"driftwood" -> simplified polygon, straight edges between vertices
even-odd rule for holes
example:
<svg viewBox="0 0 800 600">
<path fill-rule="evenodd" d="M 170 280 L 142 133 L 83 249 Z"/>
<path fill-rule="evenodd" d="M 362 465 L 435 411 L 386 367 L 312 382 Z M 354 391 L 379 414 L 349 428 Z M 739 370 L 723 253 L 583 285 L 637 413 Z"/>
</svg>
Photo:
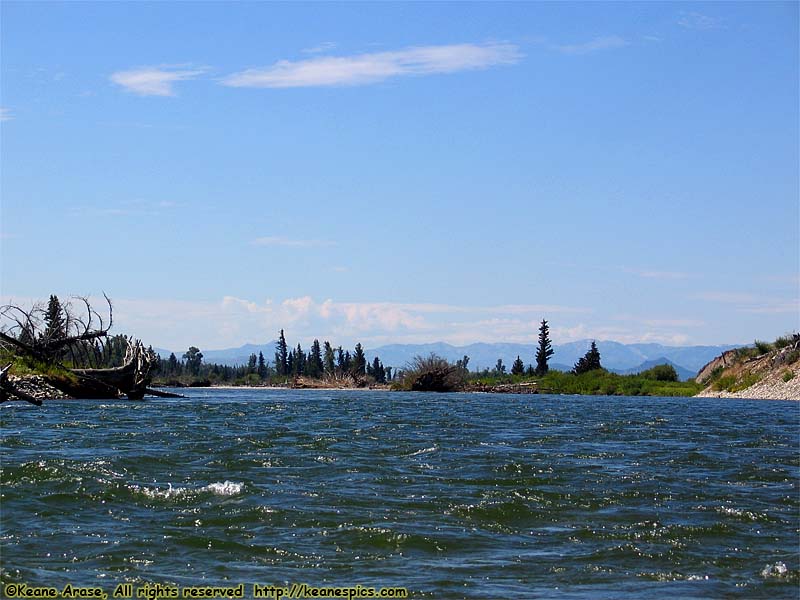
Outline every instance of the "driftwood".
<svg viewBox="0 0 800 600">
<path fill-rule="evenodd" d="M 110 300 L 104 295 L 108 305 L 107 318 L 99 314 L 85 297 L 72 300 L 78 302 L 79 311 L 69 303 L 60 308 L 61 321 L 58 328 L 52 327 L 53 317 L 40 303 L 27 310 L 15 305 L 0 306 L 0 318 L 2 325 L 0 332 L 0 345 L 19 355 L 24 355 L 49 365 L 60 367 L 76 377 L 58 382 L 58 387 L 73 397 L 100 399 L 117 398 L 124 395 L 131 399 L 142 399 L 145 394 L 152 393 L 149 387 L 152 377 L 152 373 L 158 364 L 158 356 L 150 349 L 145 348 L 141 341 L 129 339 L 126 354 L 122 366 L 110 368 L 90 368 L 98 365 L 100 353 L 108 339 L 109 331 L 113 322 L 113 308 Z M 51 304 L 58 299 L 51 295 Z M 21 397 L 19 393 L 13 392 L 15 396 Z M 64 366 L 62 360 L 71 366 Z"/>
<path fill-rule="evenodd" d="M 158 356 L 151 350 L 145 348 L 141 341 L 129 343 L 124 364 L 119 367 L 100 369 L 70 369 L 80 380 L 99 390 L 105 389 L 115 391 L 117 395 L 124 394 L 130 399 L 141 400 L 148 391 L 153 369 L 157 366 Z"/>
<path fill-rule="evenodd" d="M 8 373 L 13 363 L 9 363 L 0 370 L 0 403 L 17 399 L 23 400 L 35 405 L 40 406 L 42 405 L 42 400 L 34 397 L 19 389 L 11 382 L 8 379 Z M 14 398 L 11 397 L 13 394 Z"/>
</svg>

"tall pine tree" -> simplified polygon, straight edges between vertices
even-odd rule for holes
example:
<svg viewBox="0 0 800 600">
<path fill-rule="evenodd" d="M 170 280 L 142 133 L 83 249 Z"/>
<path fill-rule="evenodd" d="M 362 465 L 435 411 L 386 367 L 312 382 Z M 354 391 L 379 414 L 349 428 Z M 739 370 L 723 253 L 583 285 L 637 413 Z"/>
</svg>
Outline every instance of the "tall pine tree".
<svg viewBox="0 0 800 600">
<path fill-rule="evenodd" d="M 522 375 L 525 370 L 524 364 L 519 355 L 518 355 L 515 361 L 513 362 L 511 372 L 512 375 Z"/>
<path fill-rule="evenodd" d="M 288 347 L 285 338 L 283 329 L 281 329 L 279 339 L 276 345 L 275 362 L 275 366 L 278 376 L 287 376 L 290 372 Z"/>
<path fill-rule="evenodd" d="M 330 378 L 334 377 L 335 373 L 334 351 L 329 341 L 324 341 L 324 355 L 323 359 L 324 367 L 324 372 L 326 377 Z"/>
<path fill-rule="evenodd" d="M 312 344 L 308 357 L 307 372 L 310 378 L 321 378 L 324 372 L 324 368 L 321 349 L 319 341 L 315 339 Z"/>
<path fill-rule="evenodd" d="M 44 335 L 45 339 L 50 340 L 58 339 L 66 337 L 66 325 L 62 306 L 56 295 L 51 295 L 49 299 L 47 310 L 44 319 L 46 327 Z"/>
<path fill-rule="evenodd" d="M 362 375 L 366 373 L 366 358 L 361 344 L 357 343 L 355 347 L 352 362 L 352 373 L 355 375 Z"/>
<path fill-rule="evenodd" d="M 549 371 L 548 360 L 554 353 L 549 336 L 549 327 L 547 321 L 543 319 L 539 328 L 538 347 L 536 354 L 536 365 L 535 374 L 538 376 L 543 376 Z"/>
</svg>

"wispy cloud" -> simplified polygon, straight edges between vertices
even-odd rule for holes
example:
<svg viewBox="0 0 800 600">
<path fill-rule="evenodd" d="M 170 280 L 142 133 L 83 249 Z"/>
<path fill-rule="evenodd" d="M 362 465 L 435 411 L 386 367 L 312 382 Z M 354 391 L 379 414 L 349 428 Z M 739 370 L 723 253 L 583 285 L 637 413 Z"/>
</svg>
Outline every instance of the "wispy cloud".
<svg viewBox="0 0 800 600">
<path fill-rule="evenodd" d="M 5 121 L 9 121 L 13 119 L 14 118 L 11 109 L 4 107 L 0 107 L 0 122 Z"/>
<path fill-rule="evenodd" d="M 337 44 L 334 42 L 324 42 L 319 45 L 307 48 L 302 49 L 301 52 L 307 54 L 317 54 L 327 52 L 332 50 L 336 48 Z"/>
<path fill-rule="evenodd" d="M 298 61 L 280 61 L 268 67 L 245 70 L 231 75 L 221 81 L 224 85 L 235 87 L 279 88 L 332 86 L 353 86 L 370 84 L 401 76 L 415 76 L 451 73 L 517 63 L 523 57 L 517 46 L 510 44 L 457 44 L 406 48 L 401 50 L 344 56 L 327 56 Z"/>
<path fill-rule="evenodd" d="M 648 279 L 671 280 L 689 279 L 690 277 L 689 273 L 674 271 L 666 271 L 647 269 L 643 269 L 623 268 L 623 271 Z"/>
<path fill-rule="evenodd" d="M 332 241 L 317 239 L 303 239 L 289 238 L 281 236 L 266 236 L 264 237 L 259 237 L 253 240 L 252 244 L 259 246 L 291 247 L 300 248 L 321 247 L 337 245 Z"/>
<path fill-rule="evenodd" d="M 183 204 L 171 201 L 152 201 L 141 199 L 134 199 L 111 203 L 101 206 L 77 205 L 70 208 L 70 212 L 75 215 L 84 216 L 141 217 L 149 217 L 158 216 L 167 211 L 178 208 L 183 207 Z"/>
<path fill-rule="evenodd" d="M 205 69 L 185 69 L 163 66 L 157 67 L 142 67 L 115 72 L 110 77 L 112 82 L 123 87 L 128 91 L 143 96 L 175 96 L 174 83 L 192 79 L 202 74 Z"/>
<path fill-rule="evenodd" d="M 800 299 L 794 298 L 783 298 L 762 296 L 757 294 L 737 292 L 703 292 L 693 296 L 697 299 L 729 305 L 735 310 L 739 312 L 755 314 L 789 314 L 800 315 Z"/>
<path fill-rule="evenodd" d="M 617 35 L 612 35 L 608 36 L 598 36 L 587 42 L 576 44 L 560 45 L 550 44 L 551 48 L 565 54 L 580 55 L 608 49 L 619 48 L 629 45 L 628 41 Z"/>
<path fill-rule="evenodd" d="M 676 23 L 680 26 L 688 29 L 703 30 L 708 30 L 722 27 L 722 22 L 720 18 L 710 16 L 695 12 L 681 12 Z"/>
</svg>

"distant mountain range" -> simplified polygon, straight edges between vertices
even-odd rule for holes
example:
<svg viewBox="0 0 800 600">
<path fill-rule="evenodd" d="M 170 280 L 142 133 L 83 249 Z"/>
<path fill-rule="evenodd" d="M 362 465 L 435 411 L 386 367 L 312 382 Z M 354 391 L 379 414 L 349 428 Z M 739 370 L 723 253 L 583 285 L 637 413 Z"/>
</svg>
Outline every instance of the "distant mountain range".
<svg viewBox="0 0 800 600">
<path fill-rule="evenodd" d="M 700 346 L 667 346 L 655 343 L 639 344 L 624 344 L 612 341 L 598 341 L 597 345 L 600 352 L 603 366 L 618 373 L 636 373 L 650 368 L 658 364 L 672 364 L 682 380 L 694 377 L 701 367 L 724 351 L 738 346 L 732 345 Z M 366 350 L 367 359 L 379 356 L 384 365 L 400 369 L 418 355 L 425 356 L 433 352 L 451 361 L 455 361 L 466 355 L 470 357 L 469 368 L 474 371 L 494 367 L 499 357 L 509 370 L 516 357 L 520 356 L 526 365 L 535 362 L 536 344 L 481 343 L 459 346 L 439 342 L 426 344 L 393 344 Z M 204 362 L 233 365 L 247 363 L 250 355 L 262 352 L 268 361 L 273 362 L 276 342 L 272 341 L 265 344 L 246 344 L 237 348 L 214 350 L 202 350 Z M 569 371 L 576 361 L 588 351 L 591 340 L 582 340 L 554 346 L 554 354 L 550 361 L 551 369 Z M 154 349 L 164 358 L 169 356 L 170 350 Z M 179 359 L 184 351 L 174 352 Z"/>
</svg>

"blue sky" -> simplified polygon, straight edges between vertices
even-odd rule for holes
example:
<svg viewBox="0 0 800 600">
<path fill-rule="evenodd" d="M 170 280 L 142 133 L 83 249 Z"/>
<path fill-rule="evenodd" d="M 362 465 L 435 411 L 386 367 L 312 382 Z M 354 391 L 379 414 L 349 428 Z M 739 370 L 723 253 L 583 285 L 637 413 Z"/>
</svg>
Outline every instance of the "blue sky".
<svg viewBox="0 0 800 600">
<path fill-rule="evenodd" d="M 519 3 L 501 4 L 1 3 L 0 294 L 23 303 L 52 294 L 111 295 L 118 327 L 162 348 L 221 347 L 271 340 L 282 326 L 291 339 L 329 338 L 336 343 L 534 341 L 538 320 L 548 318 L 556 343 L 588 338 L 685 344 L 740 343 L 797 330 L 800 211 L 798 197 L 798 3 Z"/>
</svg>

